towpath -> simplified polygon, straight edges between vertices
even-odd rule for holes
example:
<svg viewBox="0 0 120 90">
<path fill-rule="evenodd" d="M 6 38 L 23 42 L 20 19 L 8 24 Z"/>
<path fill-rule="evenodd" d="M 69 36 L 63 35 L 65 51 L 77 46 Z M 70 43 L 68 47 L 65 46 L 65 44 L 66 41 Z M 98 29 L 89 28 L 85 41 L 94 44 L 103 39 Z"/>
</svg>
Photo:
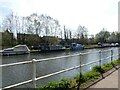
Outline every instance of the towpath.
<svg viewBox="0 0 120 90">
<path fill-rule="evenodd" d="M 118 89 L 119 87 L 119 90 L 120 90 L 120 72 L 120 68 L 117 70 L 116 70 L 111 74 L 103 79 L 92 86 L 89 88 L 117 88 Z"/>
</svg>

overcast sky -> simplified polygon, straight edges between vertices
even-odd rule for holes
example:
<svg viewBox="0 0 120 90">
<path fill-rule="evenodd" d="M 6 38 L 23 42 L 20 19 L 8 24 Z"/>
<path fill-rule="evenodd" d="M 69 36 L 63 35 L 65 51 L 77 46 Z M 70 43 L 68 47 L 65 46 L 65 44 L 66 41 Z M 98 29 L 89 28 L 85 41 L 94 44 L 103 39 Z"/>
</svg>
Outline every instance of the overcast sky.
<svg viewBox="0 0 120 90">
<path fill-rule="evenodd" d="M 34 12 L 35 13 L 41 14 L 45 14 L 49 15 L 54 18 L 60 21 L 61 25 L 67 25 L 65 26 L 73 30 L 77 29 L 78 25 L 80 25 L 85 26 L 88 30 L 89 34 L 95 34 L 99 32 L 102 28 L 106 28 L 107 30 L 111 32 L 114 31 L 118 31 L 118 1 L 120 0 L 0 0 L 0 18 L 2 18 L 6 15 L 10 13 L 12 11 L 15 13 L 20 16 L 24 16 L 29 15 Z"/>
</svg>

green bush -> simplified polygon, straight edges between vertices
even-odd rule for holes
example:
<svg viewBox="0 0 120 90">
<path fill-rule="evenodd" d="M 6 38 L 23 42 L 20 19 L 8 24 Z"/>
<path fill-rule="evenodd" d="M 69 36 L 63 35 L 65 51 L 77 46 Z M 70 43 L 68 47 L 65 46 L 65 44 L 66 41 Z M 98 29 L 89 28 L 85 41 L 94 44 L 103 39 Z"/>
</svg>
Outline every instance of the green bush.
<svg viewBox="0 0 120 90">
<path fill-rule="evenodd" d="M 67 90 L 68 89 L 70 84 L 68 79 L 61 79 L 61 81 L 57 82 L 50 82 L 45 85 L 39 87 L 37 90 Z"/>
<path fill-rule="evenodd" d="M 118 60 L 113 61 L 113 64 L 117 65 L 120 64 L 120 59 Z"/>
<path fill-rule="evenodd" d="M 79 84 L 80 81 L 81 84 L 86 82 L 89 81 L 96 79 L 100 76 L 100 72 L 96 72 L 95 70 L 91 70 L 91 71 L 84 73 L 86 74 L 82 74 L 80 75 L 82 76 L 78 75 L 75 77 L 73 78 L 75 79 L 77 84 Z"/>
<path fill-rule="evenodd" d="M 86 80 L 84 76 L 82 75 L 84 74 L 79 74 L 81 75 L 77 75 L 77 76 L 73 78 L 75 79 L 77 84 L 78 84 L 80 80 L 81 83 L 84 83 Z"/>
<path fill-rule="evenodd" d="M 97 72 L 93 70 L 91 71 L 90 71 L 84 74 L 85 81 L 97 79 L 100 75 L 100 72 Z"/>
<path fill-rule="evenodd" d="M 96 72 L 104 73 L 105 72 L 103 68 L 100 67 L 102 66 L 94 66 L 92 70 Z"/>
</svg>

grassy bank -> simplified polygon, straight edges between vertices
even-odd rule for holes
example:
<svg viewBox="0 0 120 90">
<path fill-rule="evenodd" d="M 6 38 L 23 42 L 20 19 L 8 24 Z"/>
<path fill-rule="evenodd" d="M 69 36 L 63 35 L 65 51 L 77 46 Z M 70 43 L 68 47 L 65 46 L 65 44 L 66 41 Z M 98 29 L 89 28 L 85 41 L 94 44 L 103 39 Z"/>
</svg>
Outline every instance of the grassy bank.
<svg viewBox="0 0 120 90">
<path fill-rule="evenodd" d="M 75 77 L 68 79 L 61 79 L 60 81 L 56 82 L 50 82 L 44 85 L 40 86 L 38 86 L 37 90 L 67 90 L 65 89 L 69 90 L 73 88 L 78 88 L 76 87 L 81 85 L 81 87 L 85 87 L 85 85 L 87 85 L 89 83 L 94 81 L 100 77 L 102 73 L 104 73 L 114 67 L 118 65 L 119 63 L 120 65 L 120 59 L 115 61 L 114 61 L 110 63 L 102 65 L 101 67 L 99 66 L 94 66 L 91 71 L 89 71 L 83 74 L 77 75 Z"/>
</svg>

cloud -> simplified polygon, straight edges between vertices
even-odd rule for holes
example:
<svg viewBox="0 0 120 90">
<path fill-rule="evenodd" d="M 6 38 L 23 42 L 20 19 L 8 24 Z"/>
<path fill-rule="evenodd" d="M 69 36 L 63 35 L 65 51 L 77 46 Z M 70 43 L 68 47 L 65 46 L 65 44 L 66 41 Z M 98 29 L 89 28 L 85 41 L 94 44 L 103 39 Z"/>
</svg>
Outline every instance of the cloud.
<svg viewBox="0 0 120 90">
<path fill-rule="evenodd" d="M 0 6 L 1 13 L 5 13 L 10 12 L 8 11 L 12 9 L 15 13 L 16 13 L 21 16 L 24 16 L 29 15 L 34 12 L 38 13 L 39 14 L 47 14 L 53 17 L 54 18 L 58 19 L 60 22 L 60 23 L 64 24 L 70 28 L 74 30 L 75 29 L 76 29 L 79 24 L 83 25 L 87 27 L 91 34 L 97 33 L 99 31 L 104 27 L 108 29 L 109 31 L 115 30 L 117 29 L 117 6 L 118 0 L 5 0 L 3 1 L 2 2 L 2 9 Z M 1 7 L 1 3 L 0 5 Z"/>
<path fill-rule="evenodd" d="M 10 2 L 7 2 L 6 0 L 4 1 L 0 1 L 0 16 L 3 17 L 7 16 L 8 14 L 12 12 L 11 6 Z"/>
</svg>

